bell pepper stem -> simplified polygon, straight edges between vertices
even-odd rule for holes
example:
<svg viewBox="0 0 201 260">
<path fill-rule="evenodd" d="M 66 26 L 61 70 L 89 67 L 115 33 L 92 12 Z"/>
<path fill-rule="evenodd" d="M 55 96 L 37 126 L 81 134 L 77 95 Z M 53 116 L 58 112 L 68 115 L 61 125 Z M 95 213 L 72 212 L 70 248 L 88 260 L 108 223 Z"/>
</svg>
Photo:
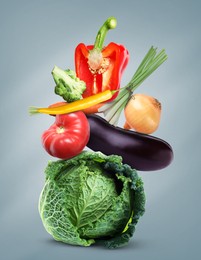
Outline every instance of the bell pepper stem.
<svg viewBox="0 0 201 260">
<path fill-rule="evenodd" d="M 103 47 L 104 42 L 107 32 L 111 29 L 112 29 L 116 28 L 117 22 L 116 18 L 114 17 L 109 17 L 104 23 L 99 30 L 96 37 L 93 50 L 97 50 L 101 51 Z"/>
</svg>

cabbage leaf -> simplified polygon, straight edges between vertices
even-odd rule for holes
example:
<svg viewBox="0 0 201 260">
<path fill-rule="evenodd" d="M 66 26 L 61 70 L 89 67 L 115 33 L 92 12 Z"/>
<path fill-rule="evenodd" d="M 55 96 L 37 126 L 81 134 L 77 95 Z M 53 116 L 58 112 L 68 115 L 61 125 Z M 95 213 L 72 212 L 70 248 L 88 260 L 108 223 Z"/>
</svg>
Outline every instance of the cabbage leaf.
<svg viewBox="0 0 201 260">
<path fill-rule="evenodd" d="M 145 196 L 142 181 L 135 170 L 131 169 L 130 166 L 122 164 L 122 158 L 116 155 L 106 156 L 99 152 L 94 152 L 84 151 L 79 155 L 69 160 L 50 161 L 45 171 L 46 177 L 45 185 L 41 193 L 39 201 L 39 210 L 42 221 L 46 230 L 52 235 L 55 240 L 74 245 L 89 246 L 95 243 L 102 243 L 109 248 L 114 248 L 122 246 L 128 243 L 134 232 L 139 218 L 144 213 L 145 201 Z"/>
</svg>

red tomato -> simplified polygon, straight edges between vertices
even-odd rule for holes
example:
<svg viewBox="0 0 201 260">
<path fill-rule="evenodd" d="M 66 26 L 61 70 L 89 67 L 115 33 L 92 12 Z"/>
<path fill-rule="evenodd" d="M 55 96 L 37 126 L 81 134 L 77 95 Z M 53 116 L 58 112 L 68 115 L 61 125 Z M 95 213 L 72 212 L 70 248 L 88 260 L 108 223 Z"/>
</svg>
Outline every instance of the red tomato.
<svg viewBox="0 0 201 260">
<path fill-rule="evenodd" d="M 87 119 L 84 113 L 80 111 L 78 112 L 60 115 L 56 115 L 55 119 L 55 123 L 47 130 L 42 134 L 42 143 L 46 151 L 51 155 L 58 158 L 63 159 L 68 159 L 73 157 L 79 154 L 84 148 L 88 142 L 90 133 L 90 127 Z"/>
</svg>

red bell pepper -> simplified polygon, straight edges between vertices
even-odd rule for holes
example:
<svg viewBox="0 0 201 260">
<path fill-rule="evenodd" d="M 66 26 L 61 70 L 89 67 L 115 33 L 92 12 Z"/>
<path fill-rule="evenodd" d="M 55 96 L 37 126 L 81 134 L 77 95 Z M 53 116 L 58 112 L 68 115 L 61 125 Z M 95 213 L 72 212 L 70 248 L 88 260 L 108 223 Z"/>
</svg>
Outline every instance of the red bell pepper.
<svg viewBox="0 0 201 260">
<path fill-rule="evenodd" d="M 87 87 L 82 96 L 87 97 L 109 89 L 110 90 L 118 90 L 120 87 L 120 83 L 122 74 L 128 63 L 129 55 L 128 51 L 123 45 L 112 42 L 105 47 L 103 45 L 106 34 L 108 30 L 116 27 L 116 19 L 113 17 L 109 17 L 105 22 L 100 29 L 96 37 L 94 45 L 86 45 L 82 43 L 77 46 L 75 50 L 75 68 L 77 76 L 82 80 L 85 81 Z M 117 91 L 109 101 L 110 101 L 116 98 L 119 92 Z"/>
</svg>

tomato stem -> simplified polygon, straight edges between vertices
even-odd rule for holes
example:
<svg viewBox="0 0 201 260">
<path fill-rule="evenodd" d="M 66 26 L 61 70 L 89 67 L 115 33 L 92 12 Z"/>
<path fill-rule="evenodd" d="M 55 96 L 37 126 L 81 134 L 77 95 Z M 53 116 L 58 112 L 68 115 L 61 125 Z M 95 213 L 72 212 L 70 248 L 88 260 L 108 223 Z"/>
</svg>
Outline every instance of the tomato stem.
<svg viewBox="0 0 201 260">
<path fill-rule="evenodd" d="M 57 128 L 56 131 L 58 134 L 64 133 L 65 129 L 63 126 L 61 126 Z"/>
</svg>

